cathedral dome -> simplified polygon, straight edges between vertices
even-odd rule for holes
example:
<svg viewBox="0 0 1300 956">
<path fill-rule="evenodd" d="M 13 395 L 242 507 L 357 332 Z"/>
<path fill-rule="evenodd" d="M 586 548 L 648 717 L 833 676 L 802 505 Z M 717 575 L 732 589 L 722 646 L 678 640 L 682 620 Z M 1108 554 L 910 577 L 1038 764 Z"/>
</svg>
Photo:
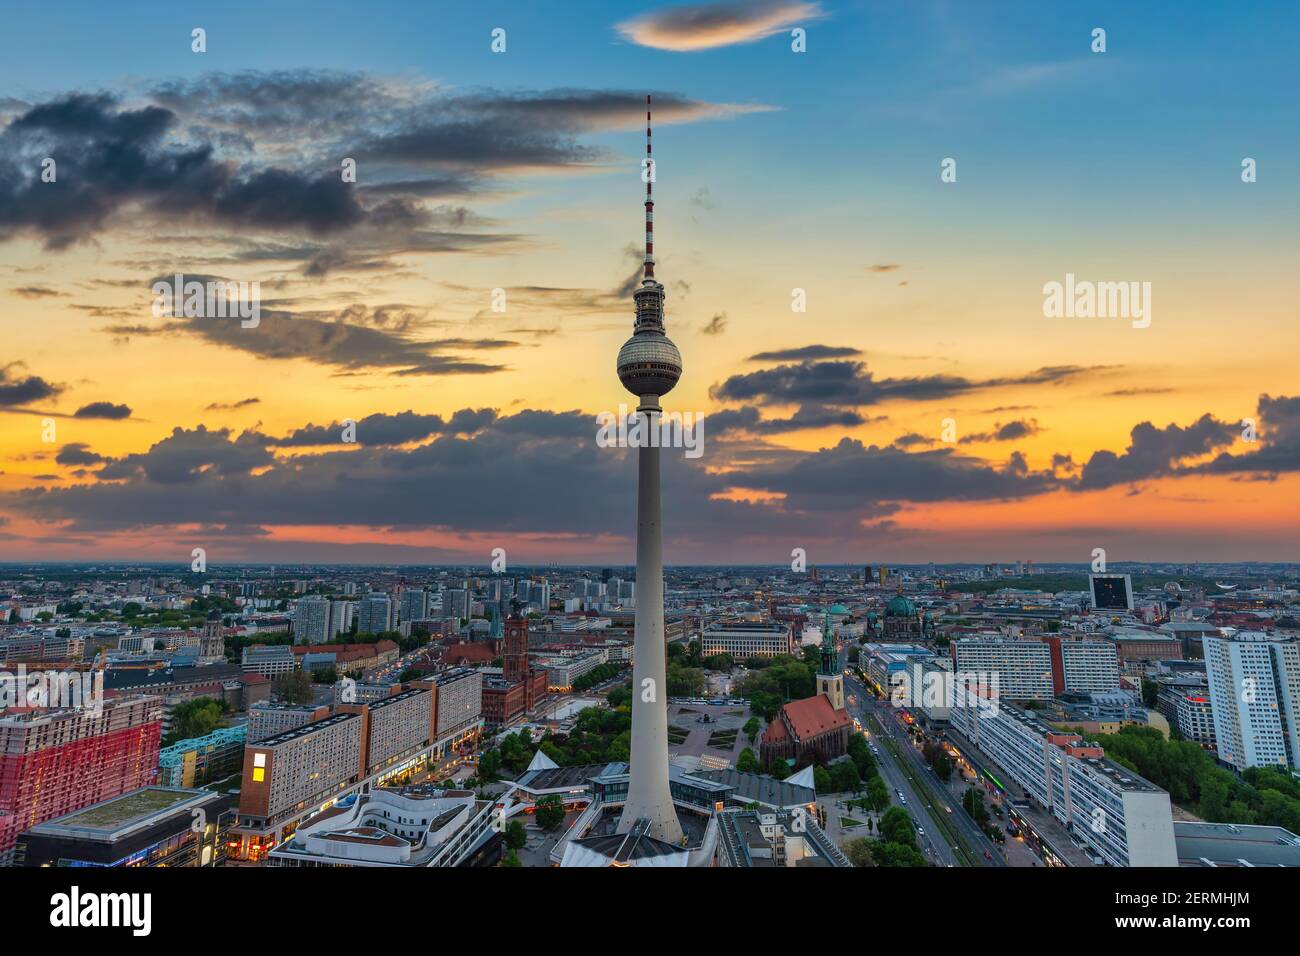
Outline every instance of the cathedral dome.
<svg viewBox="0 0 1300 956">
<path fill-rule="evenodd" d="M 914 617 L 916 613 L 915 607 L 911 601 L 902 595 L 898 595 L 889 601 L 886 608 L 886 617 Z"/>
</svg>

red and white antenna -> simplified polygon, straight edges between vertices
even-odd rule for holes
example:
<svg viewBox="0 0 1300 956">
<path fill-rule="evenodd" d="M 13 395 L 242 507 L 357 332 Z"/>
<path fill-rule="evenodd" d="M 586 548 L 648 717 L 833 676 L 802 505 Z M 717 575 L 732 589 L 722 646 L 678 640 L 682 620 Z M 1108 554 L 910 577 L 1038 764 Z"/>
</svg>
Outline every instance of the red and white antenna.
<svg viewBox="0 0 1300 956">
<path fill-rule="evenodd" d="M 651 96 L 647 95 L 647 137 L 646 150 L 645 175 L 647 188 L 645 204 L 646 226 L 644 271 L 644 278 L 648 281 L 654 279 L 653 235 L 653 205 L 652 188 L 654 176 L 654 162 L 652 155 Z"/>
</svg>

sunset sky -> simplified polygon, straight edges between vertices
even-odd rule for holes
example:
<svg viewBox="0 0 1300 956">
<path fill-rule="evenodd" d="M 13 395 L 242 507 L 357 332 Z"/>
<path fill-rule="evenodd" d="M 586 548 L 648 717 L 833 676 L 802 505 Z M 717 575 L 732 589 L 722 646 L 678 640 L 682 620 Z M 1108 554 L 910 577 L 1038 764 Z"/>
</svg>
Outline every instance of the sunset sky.
<svg viewBox="0 0 1300 956">
<path fill-rule="evenodd" d="M 27 5 L 6 11 L 0 64 L 0 561 L 148 559 L 184 563 L 200 545 L 212 561 L 474 563 L 503 546 L 514 563 L 633 562 L 635 463 L 626 451 L 596 447 L 596 415 L 630 401 L 614 373 L 615 354 L 632 329 L 631 287 L 640 279 L 644 95 L 655 96 L 657 277 L 667 286 L 667 323 L 686 369 L 666 408 L 706 414 L 703 457 L 664 452 L 665 561 L 783 563 L 801 546 L 811 562 L 1086 561 L 1102 546 L 1111 560 L 1295 560 L 1300 521 L 1300 307 L 1294 285 L 1300 242 L 1299 8 L 1293 2 L 1195 3 L 752 2 L 685 6 L 615 2 L 369 3 Z M 261 323 L 153 315 L 151 284 L 174 273 L 261 284 Z M 1045 318 L 1043 285 L 1078 280 L 1151 283 L 1151 326 L 1119 318 Z M 356 444 L 339 443 L 344 420 L 357 421 Z M 956 159 L 957 182 L 940 181 L 943 159 Z M 357 183 L 342 182 L 343 159 L 356 159 Z M 42 159 L 56 160 L 56 182 L 41 182 Z M 191 51 L 193 28 L 205 29 L 207 52 Z M 791 51 L 792 29 L 806 30 L 806 52 Z M 791 311 L 793 289 L 806 291 L 807 311 Z M 1242 182 L 1243 159 L 1254 159 L 1258 181 Z M 1106 52 L 1091 51 L 1096 27 L 1106 29 Z"/>
</svg>

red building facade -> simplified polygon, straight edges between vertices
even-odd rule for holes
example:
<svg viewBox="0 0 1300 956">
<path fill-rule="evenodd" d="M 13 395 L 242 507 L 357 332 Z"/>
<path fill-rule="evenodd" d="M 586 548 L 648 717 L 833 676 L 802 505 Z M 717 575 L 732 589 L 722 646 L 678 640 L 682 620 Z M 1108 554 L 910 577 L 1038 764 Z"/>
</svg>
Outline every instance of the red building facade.
<svg viewBox="0 0 1300 956">
<path fill-rule="evenodd" d="M 115 698 L 104 702 L 100 712 L 73 710 L 11 710 L 0 717 L 0 866 L 9 863 L 20 832 L 46 821 L 153 783 L 158 769 L 162 719 L 162 698 L 149 696 Z"/>
</svg>

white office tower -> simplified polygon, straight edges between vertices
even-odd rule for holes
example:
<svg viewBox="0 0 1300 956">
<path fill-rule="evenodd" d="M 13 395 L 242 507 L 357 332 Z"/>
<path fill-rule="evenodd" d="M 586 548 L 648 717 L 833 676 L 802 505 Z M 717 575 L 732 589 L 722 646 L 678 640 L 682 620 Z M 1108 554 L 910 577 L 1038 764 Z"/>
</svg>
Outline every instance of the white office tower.
<svg viewBox="0 0 1300 956">
<path fill-rule="evenodd" d="M 544 615 L 549 609 L 550 597 L 550 586 L 548 582 L 533 583 L 532 594 L 532 603 L 536 603 Z"/>
<path fill-rule="evenodd" d="M 349 632 L 356 609 L 356 602 L 336 600 L 331 602 L 330 613 L 330 636 L 335 636 Z"/>
<path fill-rule="evenodd" d="M 320 644 L 329 640 L 330 603 L 325 597 L 312 595 L 297 600 L 294 612 L 294 634 L 296 643 Z"/>
<path fill-rule="evenodd" d="M 407 589 L 402 593 L 399 607 L 400 621 L 405 622 L 426 618 L 428 614 L 428 593 L 422 589 Z"/>
<path fill-rule="evenodd" d="M 371 592 L 360 602 L 358 610 L 358 634 L 377 634 L 393 629 L 393 607 L 392 602 L 387 594 Z"/>
<path fill-rule="evenodd" d="M 618 832 L 635 831 L 677 846 L 683 842 L 683 833 L 670 792 L 667 731 L 666 649 L 664 627 L 660 469 L 660 447 L 646 443 L 638 447 L 637 550 L 637 577 L 642 589 L 635 613 L 632 722 L 628 790 Z M 664 325 L 664 286 L 654 278 L 653 237 L 653 162 L 650 158 L 650 116 L 647 96 L 647 138 L 646 245 L 643 284 L 634 292 L 636 315 L 633 334 L 619 351 L 616 368 L 623 386 L 640 400 L 636 413 L 645 417 L 649 431 L 659 428 L 661 408 L 658 400 L 676 385 L 683 370 L 679 350 L 666 336 Z"/>
<path fill-rule="evenodd" d="M 1272 637 L 1261 632 L 1242 631 L 1228 636 L 1204 636 L 1203 645 L 1218 758 L 1239 770 L 1254 766 L 1294 766 L 1300 762 L 1300 727 L 1296 727 L 1300 700 L 1300 645 L 1295 638 Z"/>
</svg>

